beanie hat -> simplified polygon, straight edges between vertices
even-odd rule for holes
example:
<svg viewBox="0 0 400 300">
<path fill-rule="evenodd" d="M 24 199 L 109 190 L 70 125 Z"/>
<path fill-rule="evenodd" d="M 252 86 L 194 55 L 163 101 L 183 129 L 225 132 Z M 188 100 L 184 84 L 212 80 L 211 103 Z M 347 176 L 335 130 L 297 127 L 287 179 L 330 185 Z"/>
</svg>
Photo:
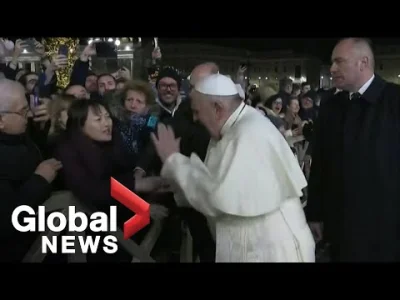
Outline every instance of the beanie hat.
<svg viewBox="0 0 400 300">
<path fill-rule="evenodd" d="M 168 77 L 173 79 L 177 82 L 178 88 L 179 90 L 181 86 L 181 78 L 177 71 L 172 68 L 168 67 L 159 71 L 159 73 L 157 78 L 156 85 L 158 88 L 158 84 L 161 79 L 164 78 Z"/>
</svg>

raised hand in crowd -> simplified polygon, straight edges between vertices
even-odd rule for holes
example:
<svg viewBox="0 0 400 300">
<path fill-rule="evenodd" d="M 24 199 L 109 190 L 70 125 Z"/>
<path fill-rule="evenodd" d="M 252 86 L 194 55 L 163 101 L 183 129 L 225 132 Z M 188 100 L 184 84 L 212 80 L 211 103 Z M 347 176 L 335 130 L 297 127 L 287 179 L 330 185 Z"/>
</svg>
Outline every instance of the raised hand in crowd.
<svg viewBox="0 0 400 300">
<path fill-rule="evenodd" d="M 53 56 L 51 64 L 51 69 L 54 70 L 58 70 L 64 68 L 68 65 L 68 58 L 64 55 L 63 55 L 58 54 Z"/>
<path fill-rule="evenodd" d="M 117 75 L 116 79 L 120 79 L 121 78 L 126 80 L 130 80 L 131 78 L 131 74 L 128 68 L 124 67 L 123 67 L 117 71 Z"/>
<path fill-rule="evenodd" d="M 96 55 L 96 43 L 94 42 L 86 46 L 80 56 L 80 60 L 84 62 L 88 61 L 89 57 Z"/>
<path fill-rule="evenodd" d="M 152 52 L 152 60 L 157 60 L 162 58 L 162 55 L 160 47 L 155 47 L 153 51 Z"/>
<path fill-rule="evenodd" d="M 35 52 L 41 56 L 39 57 L 43 57 L 42 58 L 46 55 L 45 50 L 45 49 L 44 45 L 39 42 L 35 40 L 34 44 L 35 48 Z"/>
<path fill-rule="evenodd" d="M 33 121 L 38 123 L 41 122 L 45 123 L 46 122 L 50 119 L 49 109 L 48 105 L 50 101 L 50 100 L 46 98 L 43 98 L 39 99 L 39 105 L 37 106 L 31 106 L 32 113 L 32 117 Z M 34 95 L 30 95 L 31 100 L 31 104 L 32 103 Z"/>
<path fill-rule="evenodd" d="M 24 49 L 25 49 L 28 47 L 27 43 L 20 39 L 17 39 L 14 46 L 14 49 L 11 62 L 10 61 L 9 67 L 13 69 L 14 70 L 16 70 L 18 66 L 18 59 L 22 53 Z"/>
</svg>

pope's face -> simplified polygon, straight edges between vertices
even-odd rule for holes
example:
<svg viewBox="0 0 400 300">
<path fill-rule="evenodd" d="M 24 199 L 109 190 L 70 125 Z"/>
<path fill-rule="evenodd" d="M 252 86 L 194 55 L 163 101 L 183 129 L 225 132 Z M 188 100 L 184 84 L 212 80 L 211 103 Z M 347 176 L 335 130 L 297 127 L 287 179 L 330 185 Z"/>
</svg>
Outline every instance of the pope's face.
<svg viewBox="0 0 400 300">
<path fill-rule="evenodd" d="M 220 113 L 217 105 L 209 99 L 203 95 L 195 91 L 190 94 L 192 113 L 193 111 L 193 118 L 195 122 L 197 121 L 201 123 L 208 131 L 210 133 L 211 137 L 218 140 L 220 137 L 221 126 L 219 121 L 220 117 Z"/>
</svg>

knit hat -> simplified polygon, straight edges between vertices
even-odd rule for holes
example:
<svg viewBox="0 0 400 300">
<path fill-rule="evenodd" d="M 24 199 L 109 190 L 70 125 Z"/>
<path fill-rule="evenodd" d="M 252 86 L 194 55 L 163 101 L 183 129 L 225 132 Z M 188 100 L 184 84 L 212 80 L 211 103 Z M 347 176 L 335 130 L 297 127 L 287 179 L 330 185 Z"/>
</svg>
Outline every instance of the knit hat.
<svg viewBox="0 0 400 300">
<path fill-rule="evenodd" d="M 158 78 L 157 76 L 156 86 L 158 86 L 159 81 L 163 78 L 169 77 L 170 78 L 174 79 L 177 83 L 179 90 L 181 86 L 181 78 L 179 74 L 172 68 L 167 67 L 159 71 Z"/>
</svg>

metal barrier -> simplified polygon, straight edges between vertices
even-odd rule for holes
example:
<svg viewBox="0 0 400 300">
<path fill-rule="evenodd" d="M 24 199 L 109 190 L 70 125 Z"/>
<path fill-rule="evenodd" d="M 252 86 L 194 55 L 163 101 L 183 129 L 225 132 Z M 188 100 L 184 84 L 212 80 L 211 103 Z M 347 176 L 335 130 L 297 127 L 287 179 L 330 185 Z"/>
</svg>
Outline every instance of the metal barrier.
<svg viewBox="0 0 400 300">
<path fill-rule="evenodd" d="M 150 255 L 151 252 L 156 242 L 160 235 L 162 228 L 162 221 L 154 223 L 140 245 L 131 240 L 124 240 L 122 231 L 118 228 L 116 232 L 108 233 L 116 237 L 118 242 L 133 258 L 132 262 L 156 262 Z M 68 206 L 75 206 L 76 211 L 80 211 L 91 215 L 93 212 L 74 197 L 72 193 L 68 191 L 61 191 L 53 194 L 44 204 L 47 213 L 55 211 L 59 211 L 66 216 L 68 221 Z M 43 262 L 46 255 L 41 252 L 41 244 L 42 236 L 47 236 L 50 240 L 53 236 L 57 236 L 61 233 L 50 232 L 47 228 L 47 231 L 42 233 L 36 240 L 24 258 L 22 262 Z M 75 250 L 75 254 L 68 255 L 68 263 L 83 262 L 87 262 L 86 255 L 82 251 L 77 238 L 76 238 Z M 72 232 L 68 235 L 77 235 L 84 236 L 86 233 Z M 59 223 L 54 225 L 59 225 Z"/>
</svg>

